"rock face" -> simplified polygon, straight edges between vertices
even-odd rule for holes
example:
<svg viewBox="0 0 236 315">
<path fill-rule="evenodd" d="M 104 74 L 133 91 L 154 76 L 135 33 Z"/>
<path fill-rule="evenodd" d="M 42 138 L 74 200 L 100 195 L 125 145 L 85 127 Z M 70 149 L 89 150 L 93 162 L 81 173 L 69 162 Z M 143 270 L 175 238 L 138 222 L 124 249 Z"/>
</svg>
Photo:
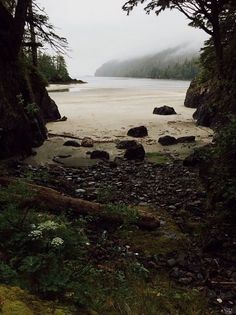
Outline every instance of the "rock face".
<svg viewBox="0 0 236 315">
<path fill-rule="evenodd" d="M 109 153 L 106 152 L 106 151 L 94 150 L 96 151 L 91 152 L 90 157 L 92 159 L 100 159 L 104 160 L 102 159 L 109 160 L 110 158 Z"/>
<path fill-rule="evenodd" d="M 139 127 L 135 127 L 130 129 L 127 134 L 128 136 L 135 137 L 139 138 L 147 136 L 148 134 L 147 128 L 145 126 L 141 126 Z"/>
<path fill-rule="evenodd" d="M 198 79 L 193 79 L 187 91 L 186 97 L 184 102 L 184 106 L 190 108 L 198 108 L 202 102 L 202 99 L 203 101 L 205 95 L 207 94 L 208 90 L 206 85 L 200 85 L 197 80 Z"/>
<path fill-rule="evenodd" d="M 84 147 L 93 147 L 94 146 L 94 142 L 93 139 L 89 138 L 90 137 L 87 137 L 83 138 L 83 139 L 81 143 L 81 146 Z"/>
<path fill-rule="evenodd" d="M 173 115 L 177 114 L 174 109 L 175 108 L 171 107 L 164 105 L 166 106 L 164 106 L 157 108 L 158 107 L 154 108 L 153 113 L 153 114 L 160 115 Z"/>
<path fill-rule="evenodd" d="M 65 146 L 80 147 L 81 146 L 77 141 L 71 140 L 66 141 L 63 145 Z"/>
<path fill-rule="evenodd" d="M 178 142 L 176 138 L 171 136 L 167 136 L 169 135 L 161 137 L 160 137 L 158 141 L 161 145 L 165 146 L 177 144 Z"/>
<path fill-rule="evenodd" d="M 236 115 L 236 108 L 235 104 L 236 96 L 235 89 L 222 83 L 218 78 L 214 78 L 210 80 L 200 84 L 197 80 L 193 80 L 187 92 L 185 102 L 185 107 L 197 108 L 192 117 L 197 121 L 197 124 L 202 126 L 214 128 L 222 124 L 224 125 L 227 122 L 230 115 Z M 234 72 L 233 68 L 229 70 L 230 75 Z"/>
<path fill-rule="evenodd" d="M 1 131 L 0 138 L 0 158 L 7 158 L 16 155 L 21 155 L 26 156 L 31 153 L 32 147 L 36 147 L 41 145 L 47 137 L 47 131 L 45 125 L 47 121 L 55 120 L 60 118 L 60 114 L 56 105 L 48 95 L 44 83 L 36 71 L 36 70 L 29 67 L 23 67 L 16 59 L 14 62 L 10 62 L 6 57 L 0 54 L 0 127 Z"/>
<path fill-rule="evenodd" d="M 121 141 L 118 143 L 117 142 L 116 148 L 119 149 L 128 149 L 138 144 L 137 143 L 135 140 L 123 140 Z"/>
<path fill-rule="evenodd" d="M 125 158 L 129 160 L 144 160 L 145 156 L 145 151 L 143 146 L 141 145 L 143 144 L 136 144 L 126 150 L 124 157 Z"/>
</svg>

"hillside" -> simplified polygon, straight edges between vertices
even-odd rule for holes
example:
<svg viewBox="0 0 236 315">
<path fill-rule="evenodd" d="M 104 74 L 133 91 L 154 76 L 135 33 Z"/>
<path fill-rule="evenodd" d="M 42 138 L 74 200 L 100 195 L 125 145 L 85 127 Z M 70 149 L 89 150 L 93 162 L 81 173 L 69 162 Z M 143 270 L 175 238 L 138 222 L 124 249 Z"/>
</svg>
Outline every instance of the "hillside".
<svg viewBox="0 0 236 315">
<path fill-rule="evenodd" d="M 179 47 L 175 47 L 164 50 L 155 54 L 134 58 L 123 60 L 112 60 L 107 62 L 97 69 L 95 76 L 114 77 L 123 77 L 146 78 L 171 79 L 190 80 L 196 76 L 198 72 L 198 66 L 197 62 L 198 58 L 196 54 L 188 52 L 183 52 Z"/>
</svg>

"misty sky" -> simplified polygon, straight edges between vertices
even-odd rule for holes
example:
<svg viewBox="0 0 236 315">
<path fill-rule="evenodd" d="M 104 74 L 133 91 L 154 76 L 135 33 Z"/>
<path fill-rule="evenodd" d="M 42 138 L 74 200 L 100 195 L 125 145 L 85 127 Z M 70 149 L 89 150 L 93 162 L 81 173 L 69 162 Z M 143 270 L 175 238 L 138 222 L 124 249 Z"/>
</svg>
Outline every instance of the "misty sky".
<svg viewBox="0 0 236 315">
<path fill-rule="evenodd" d="M 98 67 L 105 62 L 114 59 L 124 58 L 157 52 L 163 49 L 185 43 L 194 48 L 199 48 L 207 37 L 203 31 L 187 26 L 188 21 L 184 16 L 176 11 L 166 12 L 157 17 L 153 14 L 147 16 L 141 8 L 137 8 L 130 16 L 126 16 L 126 14 L 121 8 L 126 0 L 39 0 L 39 2 L 46 10 L 52 23 L 58 28 L 56 32 L 67 38 L 71 51 L 68 53 L 70 57 L 66 58 L 70 74 L 75 77 L 79 77 L 80 75 L 93 74 Z"/>
</svg>

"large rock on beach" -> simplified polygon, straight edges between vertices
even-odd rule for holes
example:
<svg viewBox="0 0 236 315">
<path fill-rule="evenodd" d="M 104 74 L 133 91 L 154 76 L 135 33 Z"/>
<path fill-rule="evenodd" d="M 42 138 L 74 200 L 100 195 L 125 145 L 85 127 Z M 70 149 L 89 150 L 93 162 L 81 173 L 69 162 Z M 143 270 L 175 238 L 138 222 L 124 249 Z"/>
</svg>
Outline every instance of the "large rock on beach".
<svg viewBox="0 0 236 315">
<path fill-rule="evenodd" d="M 137 142 L 134 140 L 122 140 L 120 141 L 116 144 L 116 148 L 119 149 L 127 149 L 131 148 L 136 145 L 137 145 Z"/>
<path fill-rule="evenodd" d="M 164 106 L 157 108 L 159 107 L 154 108 L 153 113 L 153 114 L 160 115 L 173 115 L 177 114 L 174 109 L 175 108 L 171 107 L 164 105 Z"/>
<path fill-rule="evenodd" d="M 90 158 L 92 159 L 96 159 L 109 160 L 110 158 L 109 153 L 108 153 L 105 151 L 100 150 L 96 150 L 92 152 L 91 151 Z"/>
<path fill-rule="evenodd" d="M 86 137 L 82 139 L 81 146 L 84 147 L 93 147 L 94 145 L 94 140 L 93 139 L 89 137 Z"/>
<path fill-rule="evenodd" d="M 139 138 L 147 136 L 148 134 L 147 128 L 144 126 L 138 126 L 140 127 L 135 127 L 130 129 L 127 134 L 128 136 L 135 137 Z"/>
<path fill-rule="evenodd" d="M 136 144 L 126 150 L 124 157 L 125 158 L 129 160 L 144 160 L 145 156 L 145 152 L 144 148 L 142 144 Z"/>
<path fill-rule="evenodd" d="M 171 136 L 165 135 L 167 136 L 160 137 L 158 141 L 161 145 L 165 146 L 177 144 L 178 142 L 176 138 Z"/>
</svg>

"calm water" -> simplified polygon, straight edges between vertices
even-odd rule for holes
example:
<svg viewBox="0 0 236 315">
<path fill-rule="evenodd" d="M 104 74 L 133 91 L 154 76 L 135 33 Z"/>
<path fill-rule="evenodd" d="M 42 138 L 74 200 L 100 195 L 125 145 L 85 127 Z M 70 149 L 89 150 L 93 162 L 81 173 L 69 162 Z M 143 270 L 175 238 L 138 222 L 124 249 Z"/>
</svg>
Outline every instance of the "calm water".
<svg viewBox="0 0 236 315">
<path fill-rule="evenodd" d="M 89 83 L 88 84 L 76 86 L 71 89 L 71 92 L 82 91 L 80 90 L 97 89 L 101 89 L 105 88 L 110 89 L 139 89 L 148 90 L 146 89 L 155 90 L 171 90 L 173 91 L 187 89 L 190 83 L 189 81 L 172 80 L 150 79 L 125 78 L 103 77 L 85 76 L 79 78 L 85 81 Z"/>
</svg>

